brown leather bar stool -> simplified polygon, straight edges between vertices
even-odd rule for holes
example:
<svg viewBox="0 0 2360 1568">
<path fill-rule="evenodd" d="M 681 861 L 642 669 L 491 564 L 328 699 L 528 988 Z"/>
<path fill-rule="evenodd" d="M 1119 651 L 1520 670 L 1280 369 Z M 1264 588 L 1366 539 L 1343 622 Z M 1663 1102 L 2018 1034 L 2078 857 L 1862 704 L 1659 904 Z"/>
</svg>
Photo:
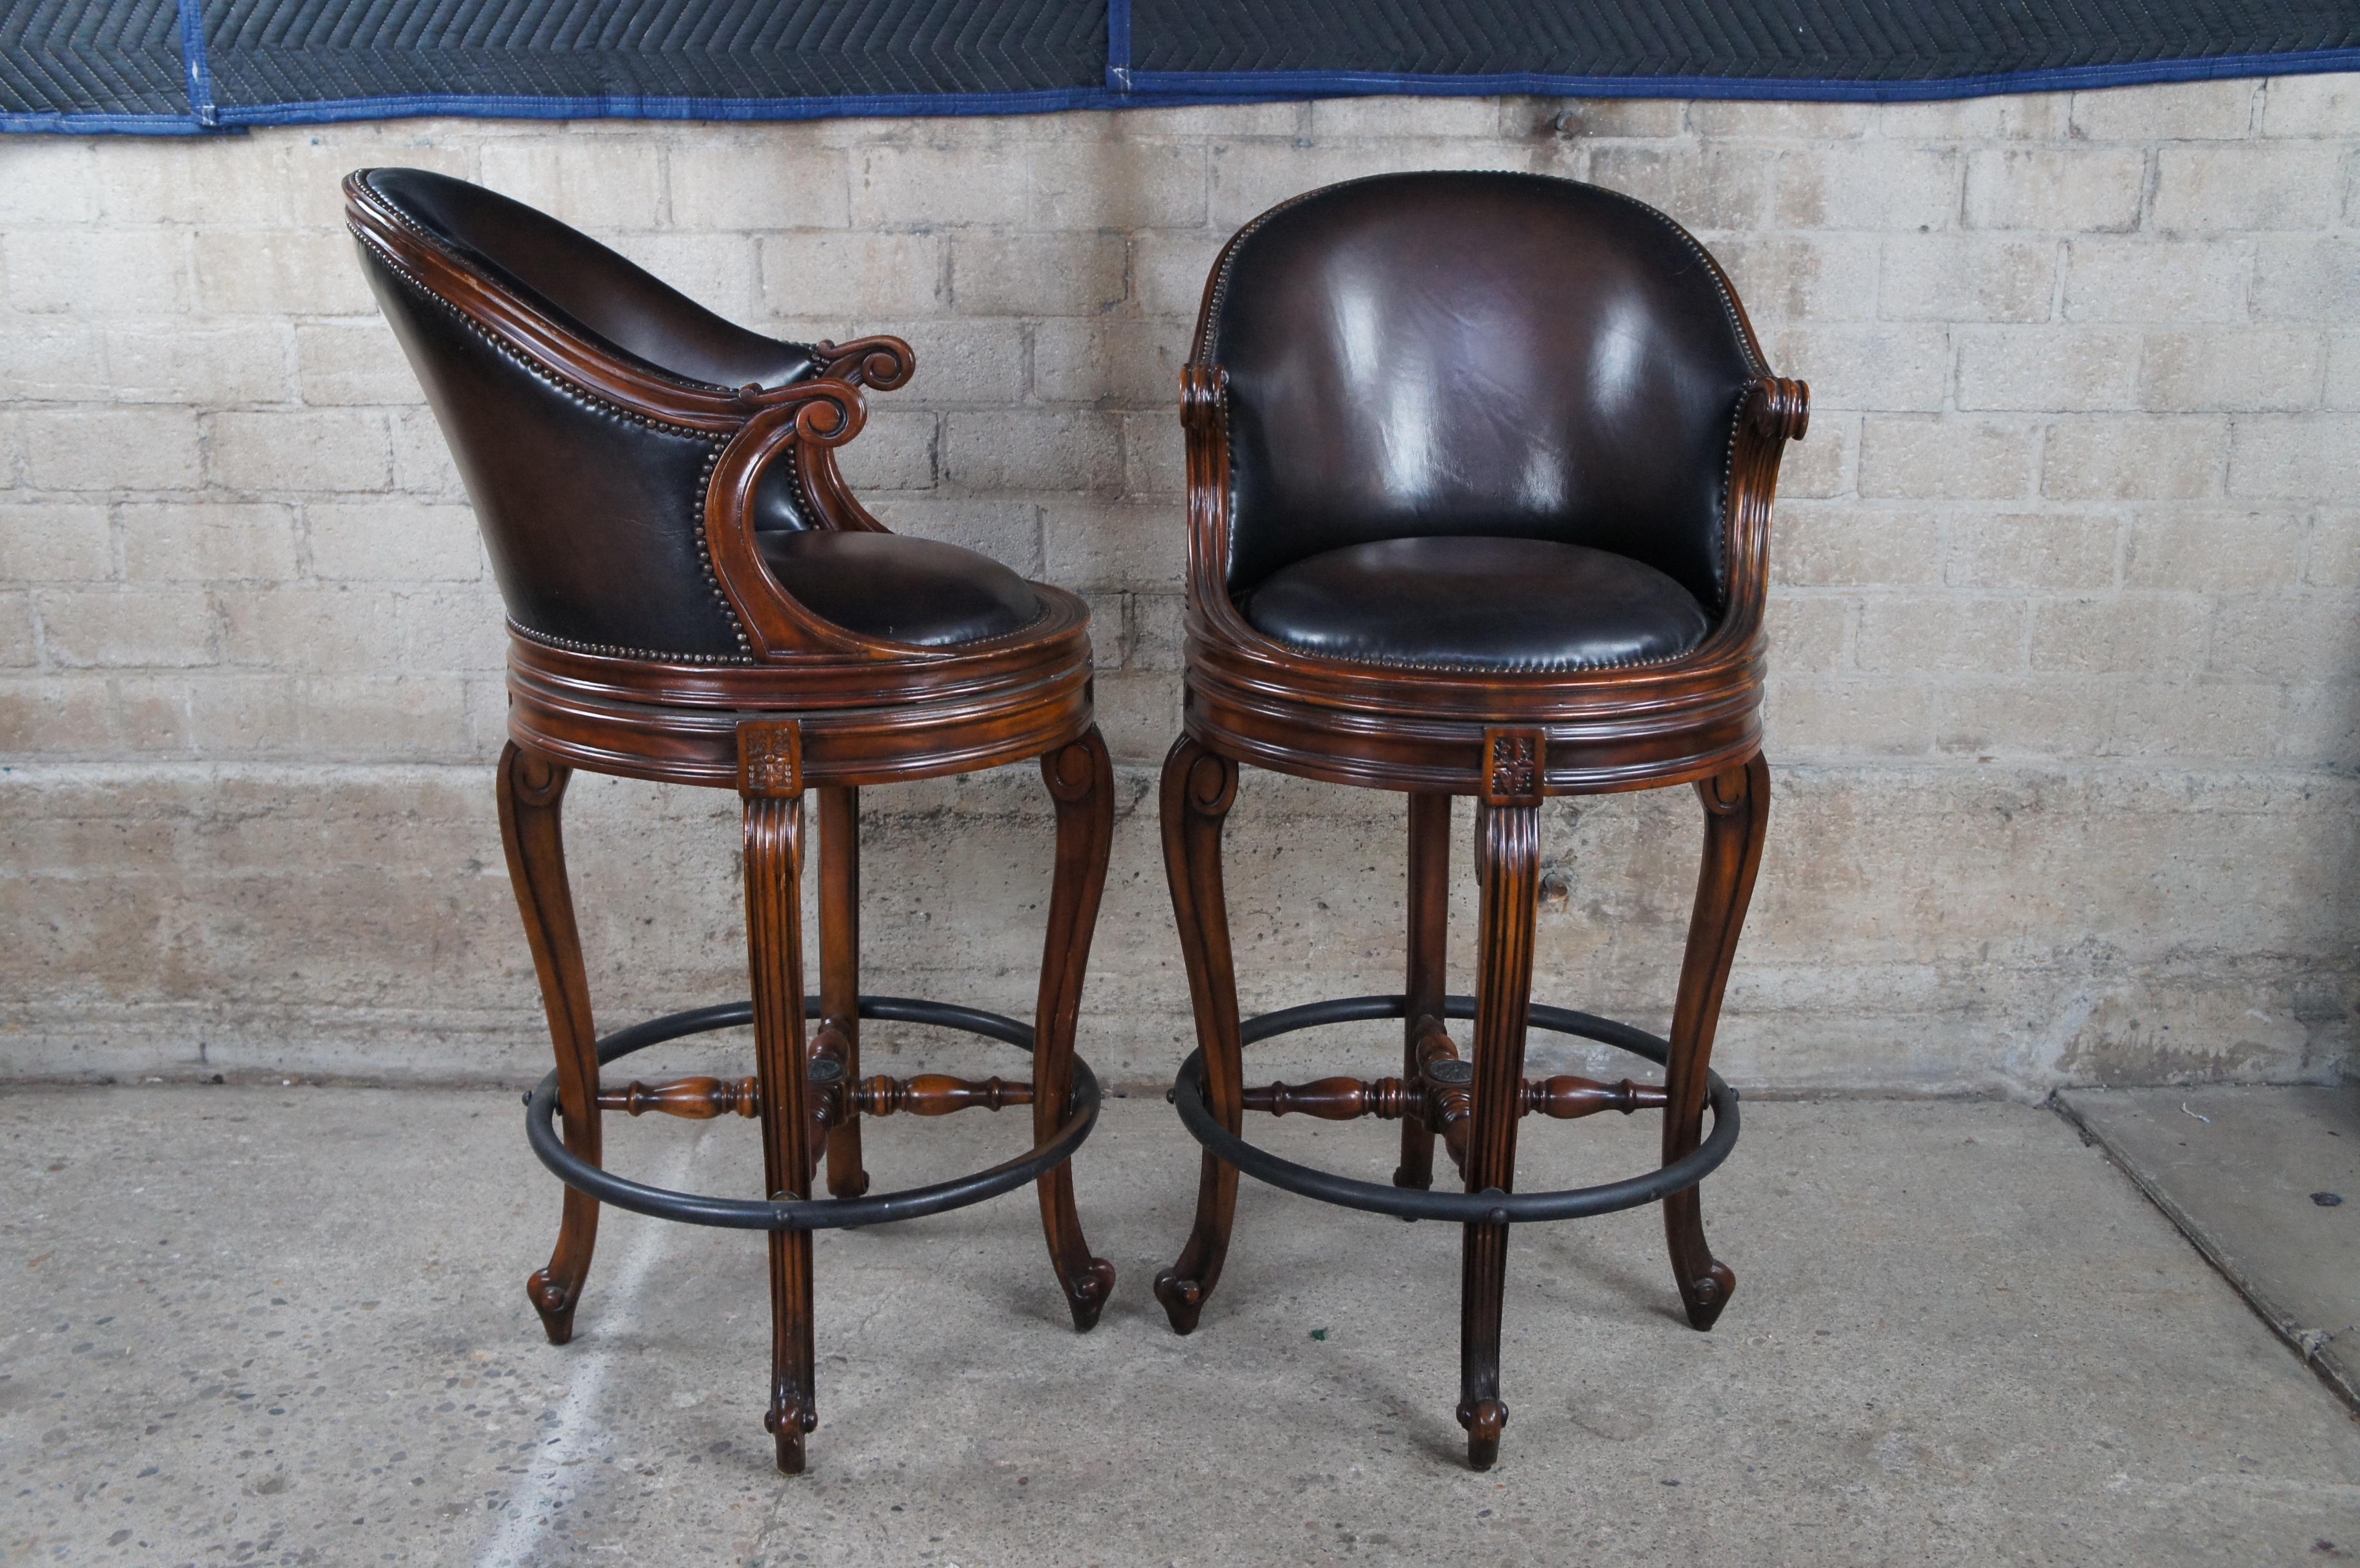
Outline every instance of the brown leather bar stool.
<svg viewBox="0 0 2360 1568">
<path fill-rule="evenodd" d="M 930 1214 L 1036 1182 L 1051 1259 L 1078 1330 L 1092 1327 L 1113 1284 L 1112 1266 L 1090 1254 L 1076 1216 L 1067 1160 L 1094 1124 L 1099 1089 L 1073 1050 L 1077 1007 L 1112 835 L 1110 762 L 1092 718 L 1087 606 L 969 550 L 890 534 L 849 495 L 832 453 L 861 430 L 865 393 L 906 384 L 912 354 L 891 337 L 803 345 L 770 340 L 724 321 L 577 231 L 491 191 L 426 171 L 375 169 L 346 180 L 347 218 L 375 291 L 427 394 L 472 497 L 509 616 L 509 736 L 497 772 L 502 837 L 552 1033 L 558 1066 L 529 1100 L 528 1131 L 537 1153 L 567 1184 L 558 1244 L 528 1289 L 552 1342 L 569 1339 L 603 1201 L 679 1220 L 768 1231 L 774 1328 L 770 1427 L 782 1472 L 801 1472 L 814 1406 L 811 1230 Z M 1057 808 L 1055 870 L 1034 1026 L 953 1004 L 858 994 L 858 789 L 1037 758 Z M 752 997 L 595 1036 L 563 853 L 560 805 L 574 768 L 740 793 Z M 602 1111 L 759 1116 L 767 1195 L 738 1201 L 647 1187 L 600 1167 Z M 868 1194 L 859 1116 L 1031 1104 L 1032 1152 L 975 1175 L 898 1193 Z M 946 1025 L 1032 1051 L 1032 1083 L 858 1076 L 861 1018 Z M 600 1063 L 671 1039 L 751 1022 L 756 1075 L 600 1086 Z M 819 800 L 820 992 L 805 998 L 799 895 L 805 792 Z M 810 1196 L 823 1157 L 831 1199 Z"/>
<path fill-rule="evenodd" d="M 1694 1327 L 1710 1328 L 1734 1283 L 1706 1246 L 1696 1184 L 1735 1144 L 1736 1097 L 1708 1068 L 1718 1012 L 1765 839 L 1769 777 L 1759 749 L 1768 523 L 1782 446 L 1806 429 L 1808 388 L 1771 375 L 1727 277 L 1690 234 L 1653 208 L 1599 187 L 1518 173 L 1385 175 L 1318 190 L 1275 207 L 1234 235 L 1213 266 L 1182 388 L 1190 525 L 1184 726 L 1162 775 L 1163 836 L 1199 1039 L 1173 1098 L 1206 1150 L 1195 1227 L 1179 1259 L 1154 1286 L 1176 1331 L 1191 1332 L 1222 1270 L 1240 1169 L 1297 1192 L 1364 1209 L 1464 1224 L 1460 1420 L 1475 1467 L 1493 1464 L 1506 1414 L 1497 1367 L 1509 1225 L 1663 1203 L 1677 1283 Z M 1407 980 L 1404 995 L 1338 999 L 1240 1022 L 1223 895 L 1219 839 L 1241 765 L 1408 795 Z M 1540 803 L 1548 797 L 1694 784 L 1706 808 L 1706 849 L 1669 1040 L 1608 1019 L 1531 1003 Z M 1513 1191 L 1519 1119 L 1662 1108 L 1662 1168 L 1618 1183 L 1554 1193 Z M 1245 1087 L 1240 1045 L 1317 1024 L 1398 1017 L 1405 1022 L 1403 1077 Z M 1275 1157 L 1240 1137 L 1244 1109 L 1403 1121 L 1394 1186 L 1353 1181 Z M 1475 996 L 1448 996 L 1444 977 L 1450 798 L 1475 796 L 1481 926 Z M 1522 1076 L 1528 1025 L 1589 1037 L 1666 1063 L 1662 1085 Z M 1437 1136 L 1464 1175 L 1463 1192 L 1428 1192 Z M 1448 1033 L 1449 1018 L 1473 1019 L 1470 1062 Z"/>
</svg>

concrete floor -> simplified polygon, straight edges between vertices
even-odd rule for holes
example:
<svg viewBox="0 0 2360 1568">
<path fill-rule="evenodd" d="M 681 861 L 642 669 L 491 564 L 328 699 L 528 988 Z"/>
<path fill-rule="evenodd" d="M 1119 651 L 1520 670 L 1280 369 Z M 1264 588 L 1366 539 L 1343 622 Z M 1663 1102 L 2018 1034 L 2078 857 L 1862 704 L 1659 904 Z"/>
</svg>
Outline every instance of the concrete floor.
<svg viewBox="0 0 2360 1568">
<path fill-rule="evenodd" d="M 759 1239 L 609 1214 L 574 1345 L 546 1345 L 520 1290 L 553 1233 L 556 1186 L 530 1160 L 512 1093 L 155 1085 L 0 1094 L 0 1560 L 9 1563 L 795 1563 L 931 1565 L 1395 1563 L 2313 1563 L 2360 1557 L 2360 1426 L 2125 1177 L 2051 1111 L 2003 1103 L 1754 1103 L 1732 1162 L 1707 1186 L 1707 1218 L 1740 1290 L 1710 1337 L 1681 1324 L 1653 1212 L 1517 1231 L 1508 1286 L 1504 1458 L 1489 1475 L 1464 1469 L 1456 1403 L 1457 1235 L 1321 1207 L 1247 1183 L 1229 1270 L 1195 1337 L 1170 1335 L 1147 1288 L 1183 1235 L 1196 1155 L 1159 1098 L 1115 1102 L 1078 1163 L 1085 1222 L 1122 1278 L 1097 1334 L 1071 1334 L 1023 1196 L 896 1227 L 818 1237 L 822 1421 L 806 1477 L 777 1476 L 760 1427 L 767 1319 Z M 647 1119 L 610 1134 L 611 1162 L 648 1179 L 726 1192 L 756 1190 L 752 1127 Z M 871 1169 L 896 1184 L 987 1162 L 1024 1141 L 1012 1116 L 878 1123 Z M 1652 1120 L 1528 1125 L 1525 1187 L 1594 1180 L 1648 1163 Z M 1263 1123 L 1272 1144 L 1380 1178 L 1391 1166 L 1390 1127 L 1311 1126 Z"/>
</svg>

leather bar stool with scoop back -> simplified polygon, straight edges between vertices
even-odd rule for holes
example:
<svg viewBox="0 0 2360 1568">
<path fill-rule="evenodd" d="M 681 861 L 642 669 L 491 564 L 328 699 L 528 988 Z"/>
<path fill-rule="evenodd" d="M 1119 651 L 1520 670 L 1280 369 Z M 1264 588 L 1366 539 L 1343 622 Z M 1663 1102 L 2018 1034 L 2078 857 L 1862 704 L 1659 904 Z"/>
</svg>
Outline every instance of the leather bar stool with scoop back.
<svg viewBox="0 0 2360 1568">
<path fill-rule="evenodd" d="M 1507 1411 L 1498 1383 L 1502 1294 L 1509 1225 L 1663 1203 L 1677 1284 L 1693 1326 L 1710 1328 L 1734 1283 L 1706 1245 L 1697 1186 L 1736 1140 L 1736 1098 L 1708 1068 L 1718 1013 L 1764 842 L 1769 787 L 1759 747 L 1767 530 L 1781 450 L 1805 430 L 1808 389 L 1770 375 L 1728 278 L 1689 234 L 1653 208 L 1598 187 L 1524 174 L 1429 173 L 1381 176 L 1315 191 L 1264 213 L 1233 237 L 1213 266 L 1182 391 L 1189 516 L 1185 727 L 1162 776 L 1163 837 L 1200 1045 L 1181 1070 L 1174 1104 L 1206 1150 L 1193 1233 L 1155 1289 L 1176 1331 L 1189 1333 L 1219 1278 L 1240 1171 L 1327 1202 L 1464 1225 L 1459 1418 L 1475 1467 L 1493 1464 Z M 1311 1004 L 1240 1022 L 1223 896 L 1219 837 L 1243 765 L 1408 795 L 1406 990 Z M 1706 811 L 1703 866 L 1668 1040 L 1609 1019 L 1531 1002 L 1540 804 L 1550 796 L 1694 785 Z M 1513 1172 L 1520 1118 L 1662 1109 L 1661 1168 L 1601 1188 L 1517 1193 Z M 1240 1046 L 1318 1024 L 1399 1017 L 1405 1027 L 1402 1077 L 1246 1087 Z M 1240 1137 L 1244 1110 L 1401 1120 L 1401 1160 L 1390 1188 L 1272 1156 Z M 1451 798 L 1474 796 L 1481 924 L 1475 994 L 1449 996 L 1444 979 Z M 1662 1084 L 1522 1076 L 1528 1026 L 1583 1036 L 1665 1063 Z M 1463 1192 L 1429 1191 L 1437 1137 L 1463 1175 Z M 1450 1019 L 1473 1020 L 1469 1057 L 1448 1033 Z"/>
<path fill-rule="evenodd" d="M 541 213 L 471 184 L 419 170 L 368 169 L 345 180 L 348 220 L 376 295 L 424 388 L 472 498 L 508 615 L 508 735 L 497 779 L 502 836 L 554 1040 L 558 1067 L 530 1097 L 526 1125 L 537 1154 L 567 1183 L 559 1240 L 528 1290 L 552 1342 L 569 1339 L 603 1202 L 694 1223 L 768 1231 L 774 1329 L 770 1427 L 781 1471 L 799 1473 L 814 1416 L 811 1231 L 932 1214 L 1036 1183 L 1052 1262 L 1078 1330 L 1093 1326 L 1114 1279 L 1082 1237 L 1067 1162 L 1096 1120 L 1098 1085 L 1073 1049 L 1078 1001 L 1112 838 L 1111 768 L 1091 713 L 1087 612 L 1081 601 L 961 548 L 890 534 L 849 495 L 832 454 L 861 430 L 866 393 L 900 387 L 912 374 L 909 346 L 890 337 L 805 345 L 769 340 L 720 320 L 597 243 Z M 1034 1024 L 947 1004 L 858 992 L 858 789 L 1038 758 L 1056 807 L 1055 866 Z M 752 1000 L 680 1013 L 597 1038 L 560 837 L 560 804 L 573 768 L 735 790 L 741 796 Z M 759 1117 L 766 1196 L 734 1200 L 648 1187 L 601 1167 L 600 1116 L 606 1110 Z M 970 1177 L 891 1193 L 868 1193 L 860 1116 L 1031 1105 L 1032 1151 Z M 1032 1051 L 1032 1082 L 858 1076 L 861 1018 L 945 1026 Z M 600 1064 L 664 1040 L 751 1023 L 756 1073 L 601 1086 Z M 805 794 L 818 804 L 819 992 L 805 997 L 800 898 Z M 830 1199 L 810 1192 L 824 1160 Z"/>
</svg>

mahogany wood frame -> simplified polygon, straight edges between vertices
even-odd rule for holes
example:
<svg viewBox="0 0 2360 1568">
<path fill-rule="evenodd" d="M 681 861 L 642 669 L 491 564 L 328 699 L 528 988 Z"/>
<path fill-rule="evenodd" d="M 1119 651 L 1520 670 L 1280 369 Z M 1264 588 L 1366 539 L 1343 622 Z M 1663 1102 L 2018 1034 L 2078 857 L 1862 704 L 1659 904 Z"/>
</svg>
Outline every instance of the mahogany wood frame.
<svg viewBox="0 0 2360 1568">
<path fill-rule="evenodd" d="M 1164 853 L 1203 1061 L 1203 1093 L 1215 1123 L 1236 1136 L 1245 1109 L 1403 1119 L 1396 1187 L 1428 1188 L 1435 1139 L 1441 1137 L 1471 1193 L 1512 1191 L 1520 1117 L 1662 1106 L 1666 1166 L 1699 1149 L 1717 1017 L 1765 844 L 1770 782 L 1760 749 L 1769 527 L 1782 449 L 1808 430 L 1808 387 L 1764 372 L 1744 389 L 1734 420 L 1723 513 L 1728 573 L 1723 613 L 1698 648 L 1661 664 L 1555 672 L 1451 671 L 1358 663 L 1305 653 L 1261 634 L 1240 613 L 1226 583 L 1232 499 L 1227 376 L 1211 356 L 1210 318 L 1230 252 L 1225 249 L 1208 275 L 1192 361 L 1180 372 L 1189 527 L 1184 731 L 1165 762 L 1161 800 Z M 1247 1089 L 1220 861 L 1221 824 L 1237 794 L 1240 763 L 1328 782 L 1401 791 L 1409 797 L 1404 1080 Z M 1662 1087 L 1523 1078 L 1538 872 L 1537 811 L 1545 798 L 1677 786 L 1693 784 L 1706 807 L 1706 844 Z M 1499 1393 L 1500 1324 L 1508 1225 L 1479 1222 L 1464 1226 L 1459 1419 L 1474 1468 L 1493 1465 L 1508 1410 Z M 1442 1015 L 1451 796 L 1475 796 L 1481 919 L 1472 1063 L 1461 1062 Z M 1195 1220 L 1180 1257 L 1154 1283 L 1175 1332 L 1191 1333 L 1219 1277 L 1230 1238 L 1238 1170 L 1206 1149 Z M 1695 1185 L 1663 1200 L 1676 1282 L 1691 1325 L 1710 1330 L 1730 1298 L 1735 1278 L 1708 1248 Z M 1719 278 L 1752 364 L 1764 363 L 1751 325 L 1724 275 Z"/>
<path fill-rule="evenodd" d="M 717 447 L 704 500 L 703 541 L 716 582 L 746 633 L 743 662 L 594 654 L 556 648 L 510 626 L 508 738 L 497 774 L 503 843 L 552 1033 L 564 1149 L 597 1165 L 603 1109 L 705 1117 L 731 1112 L 760 1120 L 768 1198 L 806 1199 L 824 1161 L 829 1192 L 851 1200 L 866 1192 L 859 1116 L 1028 1105 L 1039 1144 L 1061 1131 L 1073 1113 L 1077 1008 L 1112 837 L 1111 764 L 1092 718 L 1087 607 L 1073 593 L 1032 583 L 1044 613 L 1025 629 L 970 644 L 932 648 L 857 635 L 808 610 L 770 574 L 756 544 L 753 495 L 766 469 L 792 455 L 805 513 L 817 528 L 885 532 L 846 486 L 833 453 L 863 428 L 866 392 L 900 388 L 915 370 L 909 345 L 887 336 L 814 345 L 819 371 L 785 386 L 727 388 L 675 378 L 610 351 L 454 256 L 355 177 L 345 181 L 348 225 L 359 242 L 537 373 L 641 419 L 709 434 Z M 879 1077 L 858 1082 L 858 788 L 982 769 L 1036 757 L 1057 809 L 1057 843 L 1029 1083 Z M 750 1080 L 686 1079 L 603 1089 L 587 982 L 564 862 L 560 812 L 574 768 L 734 790 L 741 796 L 757 1073 Z M 810 1230 L 771 1229 L 769 1239 L 774 1334 L 769 1427 L 781 1472 L 800 1473 L 815 1419 Z M 1037 1181 L 1050 1258 L 1077 1331 L 1092 1328 L 1114 1284 L 1112 1265 L 1090 1253 L 1076 1212 L 1069 1165 L 1058 1162 Z M 554 1251 L 527 1287 L 552 1342 L 567 1342 L 594 1250 L 599 1202 L 568 1186 Z M 806 795 L 819 800 L 820 1009 L 806 1040 L 800 898 Z"/>
</svg>

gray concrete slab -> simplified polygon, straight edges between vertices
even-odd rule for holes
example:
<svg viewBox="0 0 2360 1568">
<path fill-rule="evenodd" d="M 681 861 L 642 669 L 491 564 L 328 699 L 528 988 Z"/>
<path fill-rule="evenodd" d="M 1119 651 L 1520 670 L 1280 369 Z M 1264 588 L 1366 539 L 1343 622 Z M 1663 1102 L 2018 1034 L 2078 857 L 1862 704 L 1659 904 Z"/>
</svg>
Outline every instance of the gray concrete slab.
<svg viewBox="0 0 2360 1568">
<path fill-rule="evenodd" d="M 2224 1086 L 2060 1092 L 2057 1099 L 2251 1301 L 2257 1312 L 2355 1408 L 2360 1408 L 2360 1083 L 2347 1086 Z"/>
<path fill-rule="evenodd" d="M 2360 1554 L 2360 1426 L 2107 1160 L 2049 1110 L 2001 1103 L 1759 1103 L 1706 1211 L 1740 1290 L 1712 1335 L 1682 1325 L 1652 1212 L 1516 1232 L 1508 1288 L 1505 1454 L 1489 1475 L 1464 1470 L 1455 1405 L 1457 1236 L 1448 1229 L 1336 1211 L 1248 1184 L 1229 1273 L 1195 1337 L 1171 1336 L 1146 1288 L 1185 1226 L 1196 1155 L 1159 1099 L 1114 1102 L 1079 1164 L 1084 1218 L 1122 1279 L 1096 1334 L 1070 1333 L 1024 1197 L 900 1226 L 818 1237 L 822 1419 L 807 1477 L 776 1476 L 759 1425 L 767 1316 L 759 1239 L 609 1214 L 574 1345 L 544 1345 L 519 1288 L 552 1236 L 556 1195 L 524 1148 L 515 1097 L 489 1092 L 128 1086 L 0 1094 L 0 1558 L 10 1563 L 673 1563 L 954 1565 L 1406 1563 L 2311 1563 Z M 749 1126 L 648 1121 L 611 1134 L 617 1167 L 714 1190 L 753 1191 L 758 1166 Z M 875 1174 L 902 1182 L 975 1165 L 1022 1143 L 1022 1123 L 977 1114 L 875 1127 Z M 1526 1185 L 1592 1180 L 1647 1163 L 1653 1122 L 1604 1118 L 1531 1128 Z M 1273 1145 L 1374 1176 L 1391 1167 L 1390 1127 L 1305 1125 L 1266 1124 Z"/>
</svg>

